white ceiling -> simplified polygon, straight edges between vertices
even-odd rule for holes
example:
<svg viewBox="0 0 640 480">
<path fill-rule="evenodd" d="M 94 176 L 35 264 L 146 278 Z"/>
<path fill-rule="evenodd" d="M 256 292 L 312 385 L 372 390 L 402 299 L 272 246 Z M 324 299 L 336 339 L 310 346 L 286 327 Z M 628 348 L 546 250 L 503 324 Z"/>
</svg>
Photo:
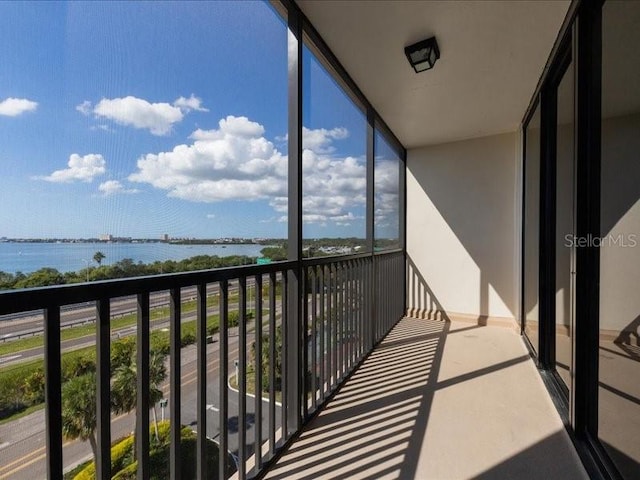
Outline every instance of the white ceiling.
<svg viewBox="0 0 640 480">
<path fill-rule="evenodd" d="M 517 130 L 519 126 L 570 4 L 569 0 L 535 1 L 485 1 L 297 0 L 299 6 L 378 112 L 406 147 L 410 148 Z M 442 56 L 431 71 L 415 74 L 404 54 L 404 47 L 435 34 Z"/>
</svg>

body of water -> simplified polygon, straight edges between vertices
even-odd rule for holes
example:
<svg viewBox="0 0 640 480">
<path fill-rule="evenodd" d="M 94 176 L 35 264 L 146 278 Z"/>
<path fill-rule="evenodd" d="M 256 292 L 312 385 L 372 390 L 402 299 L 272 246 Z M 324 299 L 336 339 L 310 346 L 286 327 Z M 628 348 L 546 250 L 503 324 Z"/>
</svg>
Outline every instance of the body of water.
<svg viewBox="0 0 640 480">
<path fill-rule="evenodd" d="M 22 272 L 26 274 L 44 267 L 55 268 L 61 272 L 76 271 L 86 268 L 87 264 L 97 266 L 93 259 L 95 252 L 100 251 L 106 256 L 101 264 L 109 265 L 126 258 L 131 258 L 134 262 L 151 263 L 157 261 L 180 260 L 199 255 L 223 256 L 242 255 L 258 257 L 264 245 L 245 244 L 213 245 L 178 245 L 163 243 L 21 243 L 5 242 L 0 244 L 0 271 L 11 273 Z"/>
</svg>

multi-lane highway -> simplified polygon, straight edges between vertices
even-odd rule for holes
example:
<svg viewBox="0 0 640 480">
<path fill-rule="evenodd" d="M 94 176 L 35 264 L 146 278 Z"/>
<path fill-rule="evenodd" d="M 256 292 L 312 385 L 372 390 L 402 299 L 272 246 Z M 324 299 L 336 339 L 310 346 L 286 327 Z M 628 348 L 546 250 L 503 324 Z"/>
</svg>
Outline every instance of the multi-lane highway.
<svg viewBox="0 0 640 480">
<path fill-rule="evenodd" d="M 17 479 L 38 479 L 46 477 L 46 458 L 44 424 L 44 411 L 38 411 L 20 419 L 0 426 L 0 480 Z M 196 383 L 197 375 L 195 346 L 183 348 L 181 358 L 182 380 L 181 423 L 197 430 L 196 415 Z M 207 348 L 208 363 L 207 372 L 207 436 L 216 439 L 219 434 L 219 365 L 218 361 L 219 345 L 216 336 L 214 343 L 209 344 Z M 254 415 L 254 399 L 247 396 L 247 451 L 252 452 L 256 423 L 262 424 L 262 437 L 267 439 L 269 402 L 263 399 L 262 422 L 256 422 Z M 69 468 L 91 458 L 91 450 L 88 442 L 70 441 L 63 445 L 63 459 L 65 468 Z M 238 452 L 238 412 L 239 398 L 238 393 L 228 389 L 229 401 L 228 423 L 229 429 L 229 448 L 232 453 Z M 135 418 L 133 414 L 112 417 L 112 436 L 114 440 L 130 433 L 134 430 Z M 229 344 L 229 376 L 234 374 L 233 360 L 238 356 L 238 338 L 230 331 Z M 280 407 L 276 404 L 276 425 L 280 425 Z M 168 397 L 168 386 L 164 385 L 165 397 Z M 158 418 L 162 416 L 158 407 Z"/>
<path fill-rule="evenodd" d="M 0 316 L 0 341 L 8 341 L 16 337 L 42 333 L 44 325 L 44 318 L 41 311 Z M 94 322 L 96 317 L 95 307 L 92 301 L 87 303 L 66 306 L 61 309 L 61 328 L 68 328 L 74 325 Z M 137 306 L 137 300 L 135 296 L 128 296 L 111 300 L 111 313 L 114 318 L 136 312 Z M 150 298 L 150 308 L 169 305 L 169 295 L 167 291 L 151 293 Z M 196 299 L 196 287 L 182 288 L 181 295 L 183 301 Z M 217 284 L 208 285 L 207 293 L 209 296 L 219 293 Z M 231 294 L 237 291 L 237 284 L 231 284 L 229 290 Z M 247 292 L 253 283 L 250 278 L 247 287 Z"/>
<path fill-rule="evenodd" d="M 0 425 L 0 480 L 11 479 L 37 479 L 46 477 L 46 441 L 44 427 L 44 411 L 40 410 L 19 419 Z M 197 430 L 196 415 L 196 347 L 192 345 L 181 350 L 182 380 L 181 423 Z M 207 436 L 215 439 L 219 434 L 219 346 L 217 334 L 207 346 L 208 365 L 207 370 Z M 0 335 L 11 335 L 21 331 L 42 329 L 43 318 L 39 312 L 27 315 L 0 319 Z M 92 458 L 89 442 L 65 441 L 63 449 L 63 461 L 66 469 Z M 262 421 L 254 418 L 254 397 L 247 397 L 247 451 L 252 452 L 256 422 L 262 425 L 264 439 L 268 436 L 268 401 L 264 401 Z M 238 449 L 238 393 L 228 389 L 229 401 L 228 417 L 229 449 L 234 454 Z M 62 324 L 89 322 L 95 322 L 95 305 L 85 304 L 66 309 L 62 314 Z M 134 431 L 135 417 L 132 413 L 112 417 L 112 440 L 118 439 Z M 112 316 L 125 315 L 136 311 L 137 305 L 135 296 L 112 300 Z M 0 357 L 0 366 L 43 356 L 42 347 Z M 238 355 L 238 344 L 237 329 L 231 329 L 228 343 L 229 375 L 235 375 L 234 362 Z M 95 344 L 95 337 L 91 335 L 62 342 L 61 349 L 66 350 Z M 168 304 L 168 293 L 160 292 L 152 295 L 150 301 L 152 308 Z M 135 326 L 112 331 L 112 336 L 116 337 L 135 333 Z M 168 327 L 168 317 L 152 322 L 152 329 Z M 182 294 L 183 301 L 191 300 L 196 294 L 195 289 L 183 289 Z M 195 319 L 195 311 L 182 314 L 181 322 Z M 280 406 L 276 405 L 276 431 L 280 422 Z M 208 295 L 218 294 L 217 284 L 208 288 Z M 237 285 L 230 285 L 230 293 L 237 290 Z M 168 384 L 162 388 L 168 398 Z M 253 292 L 252 285 L 247 285 L 247 291 Z M 212 308 L 208 313 L 217 313 L 217 308 Z M 162 414 L 158 407 L 157 411 L 159 419 Z M 281 308 L 279 301 L 276 316 Z M 252 302 L 248 302 L 248 308 L 252 307 Z M 246 347 L 248 355 L 250 341 Z"/>
<path fill-rule="evenodd" d="M 0 341 L 9 342 L 21 336 L 41 335 L 43 331 L 43 324 L 44 320 L 42 312 L 30 312 L 20 315 L 0 316 Z M 94 303 L 67 306 L 61 313 L 61 328 L 71 328 L 75 325 L 82 325 L 96 322 L 96 312 Z M 43 346 L 0 356 L 0 366 L 5 366 L 11 364 L 43 357 Z M 112 319 L 137 312 L 137 300 L 135 296 L 112 299 L 111 305 Z M 62 341 L 61 346 L 63 351 L 89 346 L 95 344 L 95 339 L 93 335 Z M 150 296 L 150 308 L 155 308 L 169 305 L 169 292 L 156 292 Z M 135 333 L 135 325 L 112 331 L 112 338 L 118 338 Z M 194 287 L 182 289 L 181 296 L 184 301 L 196 299 L 196 291 Z M 151 321 L 151 329 L 168 328 L 168 318 Z M 195 311 L 184 313 L 181 318 L 182 323 L 195 320 Z M 254 288 L 252 278 L 247 283 L 247 295 L 249 299 L 253 298 Z M 207 292 L 208 296 L 218 295 L 218 286 L 214 284 L 208 287 Z M 230 295 L 237 294 L 237 284 L 231 283 L 229 290 Z M 252 304 L 250 300 L 247 307 L 252 309 Z M 237 308 L 231 304 L 231 310 Z M 209 313 L 218 313 L 213 310 Z"/>
</svg>

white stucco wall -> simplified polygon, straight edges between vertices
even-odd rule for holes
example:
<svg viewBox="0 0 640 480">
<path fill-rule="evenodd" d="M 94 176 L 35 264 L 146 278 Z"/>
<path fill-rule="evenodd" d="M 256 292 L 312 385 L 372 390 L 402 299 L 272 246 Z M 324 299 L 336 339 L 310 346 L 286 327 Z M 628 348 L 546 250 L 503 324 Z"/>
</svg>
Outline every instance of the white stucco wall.
<svg viewBox="0 0 640 480">
<path fill-rule="evenodd" d="M 519 134 L 510 133 L 409 150 L 407 157 L 407 251 L 410 263 L 407 305 L 409 309 L 430 310 L 443 310 L 451 315 L 481 316 L 515 318 L 517 314 L 518 288 L 516 261 L 518 236 L 516 217 L 518 204 L 516 197 Z"/>
</svg>

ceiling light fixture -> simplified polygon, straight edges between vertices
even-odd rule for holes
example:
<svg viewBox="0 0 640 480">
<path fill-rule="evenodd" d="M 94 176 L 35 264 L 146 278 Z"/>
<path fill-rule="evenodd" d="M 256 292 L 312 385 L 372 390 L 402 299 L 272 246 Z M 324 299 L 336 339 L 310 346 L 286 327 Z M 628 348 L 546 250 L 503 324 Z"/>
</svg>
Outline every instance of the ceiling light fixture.
<svg viewBox="0 0 640 480">
<path fill-rule="evenodd" d="M 435 37 L 432 37 L 409 46 L 405 47 L 405 54 L 416 73 L 422 72 L 431 69 L 435 65 L 436 60 L 440 58 L 440 51 Z"/>
</svg>

